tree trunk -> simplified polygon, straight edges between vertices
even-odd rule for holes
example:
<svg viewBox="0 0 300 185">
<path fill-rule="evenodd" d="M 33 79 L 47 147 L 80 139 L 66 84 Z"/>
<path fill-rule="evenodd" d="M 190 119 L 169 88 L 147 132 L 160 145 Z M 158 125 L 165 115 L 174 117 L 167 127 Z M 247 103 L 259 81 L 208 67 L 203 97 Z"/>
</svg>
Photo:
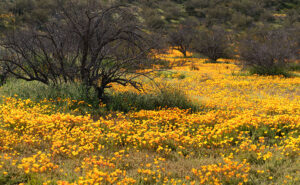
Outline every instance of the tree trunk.
<svg viewBox="0 0 300 185">
<path fill-rule="evenodd" d="M 185 59 L 187 56 L 187 51 L 183 50 L 182 52 L 184 56 Z"/>
<path fill-rule="evenodd" d="M 103 100 L 104 96 L 104 90 L 105 88 L 101 86 L 102 87 L 96 87 L 97 95 L 100 100 Z"/>
</svg>

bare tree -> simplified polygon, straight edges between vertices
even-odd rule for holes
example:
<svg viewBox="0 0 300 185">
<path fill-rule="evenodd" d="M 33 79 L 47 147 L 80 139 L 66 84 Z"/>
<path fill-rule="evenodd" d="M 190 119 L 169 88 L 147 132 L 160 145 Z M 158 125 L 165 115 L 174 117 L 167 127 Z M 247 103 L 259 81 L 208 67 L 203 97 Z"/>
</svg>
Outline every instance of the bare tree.
<svg viewBox="0 0 300 185">
<path fill-rule="evenodd" d="M 274 75 L 284 74 L 288 63 L 297 57 L 299 49 L 297 49 L 297 42 L 296 38 L 289 34 L 290 31 L 280 30 L 273 30 L 269 31 L 263 30 L 265 31 L 258 31 L 253 34 L 249 34 L 246 38 L 242 39 L 239 45 L 240 59 L 244 67 L 251 69 L 253 73 L 263 74 Z"/>
<path fill-rule="evenodd" d="M 64 82 L 75 82 L 79 81 L 88 87 L 93 87 L 97 90 L 99 98 L 103 98 L 104 89 L 109 87 L 113 83 L 117 83 L 123 85 L 131 85 L 137 88 L 141 88 L 141 84 L 136 81 L 136 78 L 146 74 L 138 70 L 150 65 L 151 61 L 149 53 L 153 45 L 137 20 L 137 16 L 133 14 L 129 7 L 121 6 L 104 7 L 96 0 L 86 1 L 70 0 L 60 7 L 50 19 L 49 21 L 38 28 L 31 24 L 24 28 L 16 30 L 10 34 L 7 33 L 0 45 L 4 48 L 0 60 L 6 67 L 8 71 L 16 77 L 22 79 L 29 81 L 39 81 L 48 85 L 52 84 L 57 85 Z"/>
<path fill-rule="evenodd" d="M 175 30 L 169 32 L 168 37 L 168 41 L 171 46 L 175 49 L 181 52 L 184 56 L 185 57 L 187 56 L 187 52 L 191 49 L 191 46 L 192 42 L 196 35 L 196 31 L 197 23 L 191 20 L 187 20 L 175 28 Z"/>
<path fill-rule="evenodd" d="M 215 61 L 220 58 L 224 57 L 228 57 L 229 53 L 230 43 L 229 35 L 224 29 L 216 27 L 206 30 L 200 31 L 193 43 L 193 50 L 194 50 L 198 53 L 204 54 L 206 56 L 210 59 L 214 61 Z"/>
</svg>

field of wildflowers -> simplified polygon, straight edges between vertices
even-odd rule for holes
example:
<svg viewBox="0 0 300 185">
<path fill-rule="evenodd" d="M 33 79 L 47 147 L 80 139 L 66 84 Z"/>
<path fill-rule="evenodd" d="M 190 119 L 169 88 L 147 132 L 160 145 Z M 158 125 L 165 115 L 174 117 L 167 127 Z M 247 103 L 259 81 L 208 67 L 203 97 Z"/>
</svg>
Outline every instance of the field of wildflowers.
<svg viewBox="0 0 300 185">
<path fill-rule="evenodd" d="M 95 120 L 92 115 L 76 116 L 72 114 L 59 112 L 51 102 L 46 100 L 38 103 L 28 100 L 22 100 L 17 97 L 2 97 L 0 109 L 0 184 L 56 184 L 60 185 L 109 184 L 300 184 L 300 82 L 299 77 L 291 78 L 243 75 L 234 60 L 222 60 L 218 63 L 207 63 L 203 60 L 195 58 L 180 58 L 179 53 L 173 52 L 171 54 L 159 56 L 175 64 L 169 71 L 162 73 L 156 72 L 152 74 L 153 80 L 145 81 L 144 90 L 139 92 L 130 87 L 113 86 L 114 90 L 119 92 L 132 91 L 138 93 L 151 93 L 162 87 L 170 87 L 182 90 L 190 101 L 197 103 L 200 111 L 194 112 L 177 108 L 162 107 L 157 110 L 150 110 L 132 111 L 128 113 L 112 113 Z M 80 104 L 85 102 L 72 102 Z"/>
</svg>

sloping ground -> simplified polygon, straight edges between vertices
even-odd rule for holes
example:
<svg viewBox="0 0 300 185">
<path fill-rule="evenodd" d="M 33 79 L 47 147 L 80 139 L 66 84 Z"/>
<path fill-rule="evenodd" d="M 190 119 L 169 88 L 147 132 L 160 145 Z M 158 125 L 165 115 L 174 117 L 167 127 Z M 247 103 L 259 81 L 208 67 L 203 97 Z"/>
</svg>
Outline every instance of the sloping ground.
<svg viewBox="0 0 300 185">
<path fill-rule="evenodd" d="M 234 75 L 240 71 L 234 64 L 206 64 L 193 58 L 194 62 L 187 62 L 184 66 L 171 69 L 171 75 L 153 74 L 156 83 L 163 86 L 170 86 L 178 88 L 184 91 L 191 101 L 196 101 L 200 104 L 202 111 L 197 113 L 192 113 L 188 110 L 181 110 L 176 108 L 153 111 L 146 111 L 132 112 L 125 114 L 120 113 L 103 117 L 96 122 L 89 116 L 75 116 L 55 112 L 51 102 L 35 103 L 29 100 L 20 100 L 16 98 L 4 98 L 0 108 L 0 184 L 44 184 L 184 184 L 300 184 L 300 97 L 300 82 L 298 78 L 247 76 Z M 153 91 L 154 87 L 151 81 L 146 81 L 145 91 L 139 93 L 147 93 Z M 133 89 L 116 86 L 114 88 L 120 91 L 134 91 Z M 184 78 L 179 78 L 180 74 L 184 74 Z"/>
</svg>

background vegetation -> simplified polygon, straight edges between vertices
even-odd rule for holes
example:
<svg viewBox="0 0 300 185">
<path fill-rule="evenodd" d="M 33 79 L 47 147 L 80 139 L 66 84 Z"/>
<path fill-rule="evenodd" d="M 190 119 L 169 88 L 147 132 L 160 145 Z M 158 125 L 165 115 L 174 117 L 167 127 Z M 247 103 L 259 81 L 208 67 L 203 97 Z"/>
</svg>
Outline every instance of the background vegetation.
<svg viewBox="0 0 300 185">
<path fill-rule="evenodd" d="M 222 46 L 221 52 L 219 47 L 217 55 L 230 58 L 237 57 L 238 52 L 236 52 L 240 46 L 237 43 L 247 37 L 252 39 L 258 34 L 263 30 L 266 32 L 280 29 L 286 35 L 291 35 L 294 42 L 289 44 L 295 45 L 294 51 L 298 51 L 299 47 L 300 9 L 300 3 L 296 0 L 281 1 L 281 0 L 272 1 L 266 0 L 243 0 L 223 1 L 213 0 L 209 1 L 205 0 L 184 0 L 180 1 L 174 0 L 159 1 L 133 0 L 117 0 L 105 1 L 101 2 L 107 6 L 121 4 L 130 6 L 132 11 L 136 12 L 138 18 L 146 28 L 150 32 L 158 37 L 159 45 L 165 47 L 166 43 L 182 51 L 185 56 L 187 51 L 195 51 L 205 55 L 213 60 L 217 60 L 216 52 L 213 57 L 210 51 L 213 45 Z M 3 34 L 6 31 L 34 23 L 37 28 L 41 28 L 45 23 L 53 20 L 52 17 L 57 9 L 68 2 L 63 0 L 59 1 L 55 0 L 46 1 L 34 0 L 16 0 L 10 1 L 2 0 L 0 8 L 0 30 Z M 258 74 L 284 74 L 285 69 L 283 65 L 274 73 L 274 66 L 268 67 L 261 70 L 254 70 L 253 64 L 250 68 L 252 72 L 256 71 Z M 217 28 L 220 36 L 220 29 L 227 33 L 221 40 L 208 37 L 208 30 L 216 30 Z M 277 37 L 272 37 L 273 43 L 279 43 L 282 41 Z M 242 57 L 242 61 L 250 58 Z M 257 44 L 263 45 L 265 43 L 259 42 Z M 244 48 L 243 52 L 250 51 Z M 252 62 L 248 60 L 243 64 Z M 191 42 L 198 43 L 196 45 Z M 299 57 L 299 53 L 295 54 Z M 252 65 L 244 65 L 246 67 Z M 272 71 L 265 71 L 269 69 Z"/>
</svg>

